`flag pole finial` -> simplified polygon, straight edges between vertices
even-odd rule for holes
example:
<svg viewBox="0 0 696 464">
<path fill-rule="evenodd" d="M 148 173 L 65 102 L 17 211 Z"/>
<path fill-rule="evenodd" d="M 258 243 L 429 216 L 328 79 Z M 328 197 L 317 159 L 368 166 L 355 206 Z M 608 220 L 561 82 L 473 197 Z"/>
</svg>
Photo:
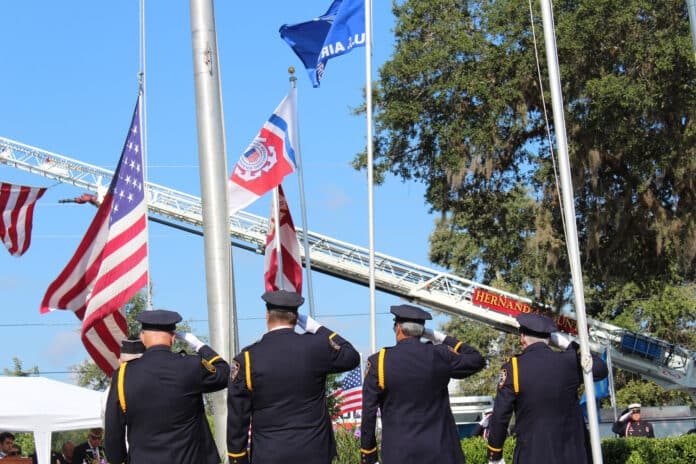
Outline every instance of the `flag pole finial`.
<svg viewBox="0 0 696 464">
<path fill-rule="evenodd" d="M 290 75 L 289 80 L 293 89 L 296 85 L 297 78 L 294 74 L 295 72 L 295 68 L 293 66 L 289 66 L 288 68 L 288 72 Z"/>
</svg>

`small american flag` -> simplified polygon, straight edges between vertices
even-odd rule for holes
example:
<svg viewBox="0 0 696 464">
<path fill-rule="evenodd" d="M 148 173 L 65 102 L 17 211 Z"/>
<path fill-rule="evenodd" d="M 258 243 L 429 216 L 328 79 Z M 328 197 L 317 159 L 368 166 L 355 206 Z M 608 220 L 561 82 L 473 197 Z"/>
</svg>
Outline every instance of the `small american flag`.
<svg viewBox="0 0 696 464">
<path fill-rule="evenodd" d="M 336 392 L 336 397 L 339 404 L 339 416 L 354 411 L 360 411 L 362 408 L 362 376 L 361 367 L 360 365 L 346 374 L 345 375 L 342 381 L 342 388 Z"/>
<path fill-rule="evenodd" d="M 35 202 L 44 194 L 46 188 L 31 187 L 4 183 L 0 183 L 0 238 L 11 255 L 19 257 L 26 252 L 30 245 Z"/>
<path fill-rule="evenodd" d="M 40 312 L 45 313 L 57 309 L 72 310 L 82 322 L 82 341 L 95 363 L 109 376 L 118 365 L 121 340 L 127 337 L 127 324 L 123 307 L 133 295 L 148 283 L 147 239 L 145 191 L 140 116 L 140 98 L 138 98 L 128 135 L 116 170 L 108 190 L 94 218 L 74 255 L 55 281 L 48 288 L 41 304 Z"/>
</svg>

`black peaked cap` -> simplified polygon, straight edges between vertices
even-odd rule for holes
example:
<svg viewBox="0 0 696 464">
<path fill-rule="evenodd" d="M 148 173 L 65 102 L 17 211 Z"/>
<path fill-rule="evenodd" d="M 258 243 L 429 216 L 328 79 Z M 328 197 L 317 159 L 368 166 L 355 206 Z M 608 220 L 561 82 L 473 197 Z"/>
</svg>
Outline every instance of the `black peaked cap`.
<svg viewBox="0 0 696 464">
<path fill-rule="evenodd" d="M 158 310 L 145 311 L 137 315 L 136 318 L 142 325 L 142 330 L 174 332 L 176 327 L 176 324 L 182 320 L 182 317 L 178 312 L 161 309 L 156 309 Z"/>
<path fill-rule="evenodd" d="M 521 313 L 516 318 L 520 326 L 520 332 L 540 338 L 548 338 L 552 332 L 558 331 L 558 328 L 554 322 L 548 317 L 543 315 L 532 313 Z"/>
<path fill-rule="evenodd" d="M 271 309 L 291 311 L 296 311 L 298 307 L 304 303 L 304 298 L 299 294 L 293 291 L 279 290 L 274 291 L 266 291 L 261 297 L 266 303 L 267 309 Z"/>
<path fill-rule="evenodd" d="M 395 322 L 414 322 L 424 324 L 426 320 L 431 320 L 432 318 L 431 314 L 418 307 L 406 304 L 391 306 L 390 311 L 395 317 Z"/>
</svg>

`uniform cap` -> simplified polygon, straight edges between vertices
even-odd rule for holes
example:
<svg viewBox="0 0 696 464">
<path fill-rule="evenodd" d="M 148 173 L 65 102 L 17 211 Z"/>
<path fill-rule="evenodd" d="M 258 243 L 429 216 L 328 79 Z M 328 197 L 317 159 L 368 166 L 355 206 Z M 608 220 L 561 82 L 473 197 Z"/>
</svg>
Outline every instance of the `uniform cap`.
<svg viewBox="0 0 696 464">
<path fill-rule="evenodd" d="M 296 311 L 298 307 L 304 303 L 304 298 L 296 292 L 283 290 L 277 290 L 275 291 L 266 291 L 261 297 L 266 303 L 267 309 L 283 310 L 290 311 Z"/>
<path fill-rule="evenodd" d="M 405 304 L 401 305 L 390 306 L 390 312 L 395 315 L 394 322 L 415 322 L 420 324 L 424 324 L 426 320 L 431 320 L 432 318 L 431 314 L 415 306 Z"/>
<path fill-rule="evenodd" d="M 641 406 L 641 404 L 639 403 L 633 403 L 628 405 L 628 409 L 631 410 L 636 409 L 640 410 Z"/>
<path fill-rule="evenodd" d="M 180 314 L 176 312 L 162 309 L 156 309 L 158 310 L 145 311 L 137 315 L 136 318 L 142 325 L 142 330 L 170 332 L 175 332 L 176 324 L 182 320 L 182 318 Z"/>
<path fill-rule="evenodd" d="M 121 341 L 121 354 L 141 354 L 145 352 L 145 347 L 138 337 L 133 336 L 128 338 Z"/>
<path fill-rule="evenodd" d="M 552 332 L 558 331 L 556 324 L 548 317 L 543 315 L 531 313 L 521 313 L 516 318 L 520 328 L 520 332 L 526 334 L 540 338 L 548 338 Z"/>
</svg>

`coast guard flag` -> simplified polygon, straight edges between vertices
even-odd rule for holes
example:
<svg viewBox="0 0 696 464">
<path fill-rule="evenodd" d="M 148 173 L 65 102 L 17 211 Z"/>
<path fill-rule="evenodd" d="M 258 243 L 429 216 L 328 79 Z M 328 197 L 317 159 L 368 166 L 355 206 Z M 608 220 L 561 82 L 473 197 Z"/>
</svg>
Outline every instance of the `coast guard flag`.
<svg viewBox="0 0 696 464">
<path fill-rule="evenodd" d="M 286 41 L 303 63 L 309 74 L 314 88 L 319 87 L 328 59 L 347 53 L 354 48 L 365 45 L 365 9 L 364 0 L 334 0 L 325 14 L 313 20 L 293 25 L 282 25 L 279 31 L 282 39 Z"/>
<path fill-rule="evenodd" d="M 0 238 L 12 256 L 18 257 L 25 253 L 30 245 L 35 202 L 45 193 L 46 188 L 31 187 L 11 184 L 2 182 L 0 186 Z"/>
<path fill-rule="evenodd" d="M 242 155 L 233 170 L 229 181 L 230 191 L 230 214 L 234 214 L 247 206 L 264 194 L 279 185 L 285 176 L 295 171 L 296 167 L 295 153 L 297 148 L 295 120 L 296 110 L 296 89 L 292 88 L 288 94 L 279 105 L 252 142 Z"/>
<path fill-rule="evenodd" d="M 344 377 L 342 381 L 342 388 L 335 393 L 339 407 L 339 416 L 354 411 L 358 411 L 362 409 L 362 376 L 361 367 L 359 364 L 356 368 L 348 372 Z"/>
<path fill-rule="evenodd" d="M 265 250 L 265 269 L 264 276 L 266 291 L 285 290 L 293 290 L 299 294 L 302 294 L 302 271 L 299 245 L 296 232 L 285 196 L 281 184 L 278 189 L 279 212 L 280 220 L 276 222 L 275 213 L 275 208 L 271 206 L 271 215 Z M 278 242 L 280 240 L 281 261 L 278 256 Z M 282 262 L 282 272 L 279 272 L 279 261 Z M 275 227 L 278 222 L 280 227 Z"/>
<path fill-rule="evenodd" d="M 81 338 L 85 347 L 96 364 L 108 375 L 119 365 L 120 341 L 128 336 L 124 307 L 130 298 L 148 282 L 147 240 L 145 187 L 144 182 L 139 98 L 117 168 L 108 190 L 94 218 L 74 255 L 55 281 L 50 284 L 42 301 L 40 311 L 44 313 L 57 309 L 72 310 L 82 322 Z"/>
</svg>

